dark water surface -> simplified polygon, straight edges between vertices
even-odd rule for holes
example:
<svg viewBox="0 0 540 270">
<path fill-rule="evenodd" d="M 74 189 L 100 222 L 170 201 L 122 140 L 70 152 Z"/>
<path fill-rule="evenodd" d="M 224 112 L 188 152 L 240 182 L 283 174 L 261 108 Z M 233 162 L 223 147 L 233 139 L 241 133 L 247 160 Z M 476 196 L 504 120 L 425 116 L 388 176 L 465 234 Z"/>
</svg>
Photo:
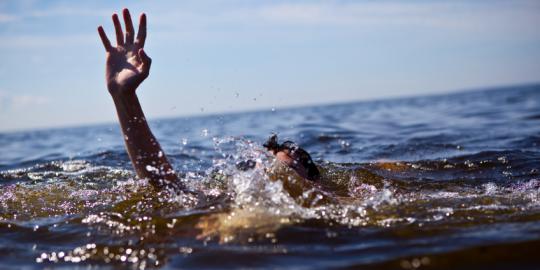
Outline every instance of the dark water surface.
<svg viewBox="0 0 540 270">
<path fill-rule="evenodd" d="M 108 125 L 0 134 L 0 268 L 136 268 L 283 268 L 306 269 L 318 268 L 413 269 L 538 269 L 540 261 L 540 90 L 539 85 L 446 95 L 215 116 L 154 121 L 152 127 L 178 173 L 191 189 L 200 191 L 199 195 L 156 191 L 143 180 L 135 179 L 117 125 Z M 307 185 L 286 172 L 272 176 L 266 173 L 275 161 L 262 150 L 262 142 L 274 131 L 282 138 L 293 140 L 308 150 L 321 168 L 323 179 L 317 185 Z M 260 166 L 248 171 L 237 170 L 236 163 L 247 159 L 257 160 Z"/>
</svg>

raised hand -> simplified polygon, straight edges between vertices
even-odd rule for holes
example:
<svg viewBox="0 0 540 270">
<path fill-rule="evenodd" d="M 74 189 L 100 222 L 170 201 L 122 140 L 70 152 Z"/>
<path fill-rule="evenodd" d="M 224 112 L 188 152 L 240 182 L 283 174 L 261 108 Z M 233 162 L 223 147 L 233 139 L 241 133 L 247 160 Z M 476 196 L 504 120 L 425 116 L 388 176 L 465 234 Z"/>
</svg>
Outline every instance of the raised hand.
<svg viewBox="0 0 540 270">
<path fill-rule="evenodd" d="M 170 163 L 149 127 L 135 91 L 138 86 L 148 77 L 151 61 L 143 49 L 146 36 L 146 15 L 141 13 L 138 33 L 136 38 L 129 11 L 124 8 L 123 13 L 126 32 L 124 36 L 120 22 L 116 13 L 112 17 L 115 28 L 117 44 L 114 48 L 110 43 L 101 25 L 97 28 L 106 51 L 106 78 L 107 86 L 115 104 L 127 151 L 138 177 L 148 179 L 153 186 L 160 189 L 164 187 L 178 189 L 182 188 L 180 183 Z"/>
<path fill-rule="evenodd" d="M 111 95 L 115 96 L 128 93 L 133 93 L 140 84 L 148 77 L 151 63 L 151 60 L 143 49 L 146 37 L 146 16 L 143 12 L 140 16 L 139 28 L 136 39 L 133 25 L 130 14 L 128 9 L 123 9 L 123 16 L 125 24 L 126 32 L 124 36 L 121 24 L 116 13 L 111 16 L 115 27 L 117 44 L 115 48 L 112 46 L 102 26 L 98 26 L 98 32 L 105 48 L 106 52 L 106 81 L 108 89 Z"/>
</svg>

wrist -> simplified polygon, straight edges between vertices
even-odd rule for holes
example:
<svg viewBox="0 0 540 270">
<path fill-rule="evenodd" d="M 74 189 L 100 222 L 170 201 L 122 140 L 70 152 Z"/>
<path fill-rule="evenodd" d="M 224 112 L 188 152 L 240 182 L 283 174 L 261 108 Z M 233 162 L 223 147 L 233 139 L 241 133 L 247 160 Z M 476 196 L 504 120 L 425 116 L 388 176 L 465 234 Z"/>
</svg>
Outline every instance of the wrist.
<svg viewBox="0 0 540 270">
<path fill-rule="evenodd" d="M 135 92 L 136 88 L 134 87 L 108 86 L 108 89 L 110 94 L 113 99 L 114 100 L 118 99 L 131 98 L 136 96 Z"/>
<path fill-rule="evenodd" d="M 116 92 L 111 92 L 111 96 L 113 100 L 113 101 L 117 107 L 127 107 L 134 103 L 134 101 L 138 100 L 137 96 L 134 91 L 132 92 L 127 92 L 120 91 Z"/>
<path fill-rule="evenodd" d="M 132 120 L 144 120 L 144 114 L 140 105 L 138 98 L 134 92 L 130 93 L 126 92 L 115 95 L 112 95 L 116 110 L 121 122 L 126 122 L 121 125 L 127 127 L 142 123 L 144 122 L 138 121 L 133 122 Z"/>
</svg>

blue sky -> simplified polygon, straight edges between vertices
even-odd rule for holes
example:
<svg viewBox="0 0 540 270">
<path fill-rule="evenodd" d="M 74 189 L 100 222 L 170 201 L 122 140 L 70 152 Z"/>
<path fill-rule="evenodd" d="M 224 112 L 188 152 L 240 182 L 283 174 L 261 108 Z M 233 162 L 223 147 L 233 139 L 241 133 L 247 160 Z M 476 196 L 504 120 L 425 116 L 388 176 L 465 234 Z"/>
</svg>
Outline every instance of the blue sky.
<svg viewBox="0 0 540 270">
<path fill-rule="evenodd" d="M 113 32 L 110 14 L 128 6 L 134 16 L 146 11 L 149 25 L 146 50 L 153 59 L 151 75 L 138 92 L 148 118 L 152 118 L 283 107 L 414 95 L 433 94 L 459 90 L 536 82 L 540 82 L 540 1 L 270 1 L 59 1 L 2 0 L 0 7 L 0 131 L 74 125 L 116 121 L 114 107 L 104 84 L 104 51 L 96 31 L 98 25 L 103 25 L 110 37 Z"/>
</svg>

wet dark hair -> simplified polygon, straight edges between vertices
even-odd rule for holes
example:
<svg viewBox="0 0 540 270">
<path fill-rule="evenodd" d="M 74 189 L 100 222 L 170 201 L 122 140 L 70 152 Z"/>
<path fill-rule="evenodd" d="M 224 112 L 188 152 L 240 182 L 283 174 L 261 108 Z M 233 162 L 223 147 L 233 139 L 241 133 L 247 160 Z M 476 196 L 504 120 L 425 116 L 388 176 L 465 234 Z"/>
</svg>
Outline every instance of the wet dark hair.
<svg viewBox="0 0 540 270">
<path fill-rule="evenodd" d="M 278 151 L 280 150 L 280 146 L 277 141 L 277 136 L 278 135 L 274 134 L 262 145 L 269 150 L 274 151 Z"/>
<path fill-rule="evenodd" d="M 277 136 L 278 135 L 274 134 L 262 145 L 269 150 L 276 152 L 287 150 L 295 156 L 294 162 L 305 168 L 308 180 L 314 181 L 320 179 L 320 173 L 317 167 L 313 161 L 309 153 L 300 147 L 295 143 L 291 141 L 286 141 L 281 144 L 278 143 Z"/>
</svg>

